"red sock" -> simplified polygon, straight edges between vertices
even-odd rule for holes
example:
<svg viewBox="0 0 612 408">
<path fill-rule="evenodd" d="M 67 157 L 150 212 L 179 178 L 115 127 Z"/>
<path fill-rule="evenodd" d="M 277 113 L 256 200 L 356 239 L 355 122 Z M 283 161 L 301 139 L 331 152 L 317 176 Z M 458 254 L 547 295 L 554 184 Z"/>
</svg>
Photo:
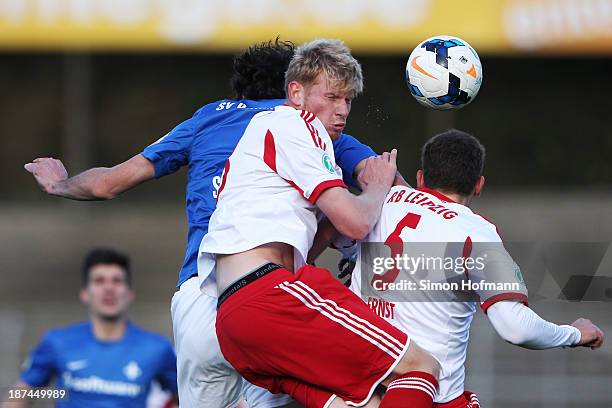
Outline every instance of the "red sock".
<svg viewBox="0 0 612 408">
<path fill-rule="evenodd" d="M 468 407 L 473 408 L 480 408 L 478 397 L 475 393 L 469 391 L 465 391 L 464 394 L 465 397 L 469 403 Z"/>
<path fill-rule="evenodd" d="M 402 375 L 390 383 L 379 407 L 380 408 L 424 408 L 433 406 L 433 399 L 437 390 L 438 384 L 437 380 L 431 375 L 427 373 L 418 371 L 412 371 Z"/>
</svg>

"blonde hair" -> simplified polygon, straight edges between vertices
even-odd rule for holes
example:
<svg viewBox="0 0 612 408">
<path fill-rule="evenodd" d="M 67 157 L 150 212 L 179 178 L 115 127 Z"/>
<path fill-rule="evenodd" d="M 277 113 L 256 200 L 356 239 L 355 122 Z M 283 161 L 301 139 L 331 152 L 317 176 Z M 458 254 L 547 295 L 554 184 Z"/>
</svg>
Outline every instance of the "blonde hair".
<svg viewBox="0 0 612 408">
<path fill-rule="evenodd" d="M 285 90 L 292 81 L 296 81 L 306 86 L 311 85 L 320 73 L 324 73 L 332 86 L 355 97 L 363 91 L 363 76 L 360 64 L 351 54 L 350 50 L 342 41 L 335 39 L 316 39 L 297 48 L 285 74 Z"/>
</svg>

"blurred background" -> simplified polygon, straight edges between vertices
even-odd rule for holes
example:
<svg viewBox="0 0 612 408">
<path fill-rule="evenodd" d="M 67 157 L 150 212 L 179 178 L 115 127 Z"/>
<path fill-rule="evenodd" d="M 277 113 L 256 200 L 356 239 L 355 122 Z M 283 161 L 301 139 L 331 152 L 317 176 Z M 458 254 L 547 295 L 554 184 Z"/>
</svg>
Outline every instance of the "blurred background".
<svg viewBox="0 0 612 408">
<path fill-rule="evenodd" d="M 612 332 L 612 158 L 612 0 L 472 0 L 464 3 L 439 0 L 224 0 L 0 0 L 0 329 L 0 388 L 16 382 L 21 362 L 46 329 L 86 318 L 77 296 L 82 257 L 92 246 L 109 245 L 132 255 L 137 296 L 131 315 L 136 323 L 171 337 L 169 306 L 184 253 L 186 226 L 184 211 L 185 171 L 144 185 L 110 202 L 71 202 L 44 195 L 22 165 L 35 158 L 50 156 L 62 159 L 71 175 L 94 166 L 111 166 L 140 152 L 206 103 L 230 96 L 231 55 L 256 42 L 280 37 L 298 44 L 321 36 L 342 38 L 362 63 L 366 80 L 366 92 L 354 102 L 347 131 L 379 151 L 399 148 L 399 168 L 409 182 L 413 182 L 423 141 L 437 132 L 454 127 L 473 133 L 487 146 L 486 191 L 473 207 L 498 225 L 505 240 L 533 247 L 553 242 L 597 244 L 600 251 L 569 251 L 577 275 L 584 275 L 580 297 L 567 297 L 569 277 L 556 275 L 546 266 L 523 269 L 531 297 L 531 307 L 551 321 L 568 324 L 580 316 L 589 317 L 608 332 Z M 473 323 L 468 360 L 468 388 L 479 393 L 484 407 L 612 407 L 612 345 L 596 351 L 584 349 L 535 352 L 508 345 L 499 339 L 481 312 Z M 403 80 L 408 53 L 423 39 L 443 33 L 465 38 L 480 53 L 485 78 L 478 98 L 464 110 L 443 113 L 425 109 L 412 99 Z M 324 265 L 335 268 L 336 255 L 326 252 Z"/>
</svg>

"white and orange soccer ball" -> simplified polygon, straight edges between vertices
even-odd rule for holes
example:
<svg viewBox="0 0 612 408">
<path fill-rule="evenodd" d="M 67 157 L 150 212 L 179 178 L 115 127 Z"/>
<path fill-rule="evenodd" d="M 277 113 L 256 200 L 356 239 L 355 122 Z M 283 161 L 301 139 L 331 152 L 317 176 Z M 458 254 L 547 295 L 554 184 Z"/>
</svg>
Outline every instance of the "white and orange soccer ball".
<svg viewBox="0 0 612 408">
<path fill-rule="evenodd" d="M 440 35 L 428 39 L 420 43 L 412 52 L 408 60 L 406 68 L 406 79 L 409 90 L 418 102 L 427 107 L 439 110 L 449 110 L 458 109 L 472 102 L 478 93 L 483 79 L 482 66 L 478 54 L 466 41 L 456 37 L 444 35 Z"/>
</svg>

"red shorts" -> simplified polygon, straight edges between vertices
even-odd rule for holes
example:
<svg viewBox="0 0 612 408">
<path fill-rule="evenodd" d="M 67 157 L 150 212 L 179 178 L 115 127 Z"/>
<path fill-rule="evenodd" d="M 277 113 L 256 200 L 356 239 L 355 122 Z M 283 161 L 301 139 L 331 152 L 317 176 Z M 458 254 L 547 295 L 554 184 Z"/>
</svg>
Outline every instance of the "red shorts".
<svg viewBox="0 0 612 408">
<path fill-rule="evenodd" d="M 478 397 L 475 393 L 469 391 L 465 391 L 462 395 L 448 402 L 441 404 L 434 404 L 433 407 L 436 408 L 480 408 Z"/>
<path fill-rule="evenodd" d="M 317 397 L 308 400 L 307 406 L 323 407 L 335 394 L 351 405 L 361 405 L 369 399 L 377 385 L 388 376 L 407 350 L 409 343 L 408 336 L 372 312 L 368 305 L 331 275 L 328 270 L 306 265 L 294 274 L 284 269 L 275 270 L 245 286 L 227 298 L 219 307 L 216 324 L 216 330 L 221 350 L 224 356 L 245 379 L 274 393 L 291 392 L 284 380 L 289 378 L 315 390 Z M 303 398 L 298 398 L 298 402 L 304 403 Z"/>
</svg>

